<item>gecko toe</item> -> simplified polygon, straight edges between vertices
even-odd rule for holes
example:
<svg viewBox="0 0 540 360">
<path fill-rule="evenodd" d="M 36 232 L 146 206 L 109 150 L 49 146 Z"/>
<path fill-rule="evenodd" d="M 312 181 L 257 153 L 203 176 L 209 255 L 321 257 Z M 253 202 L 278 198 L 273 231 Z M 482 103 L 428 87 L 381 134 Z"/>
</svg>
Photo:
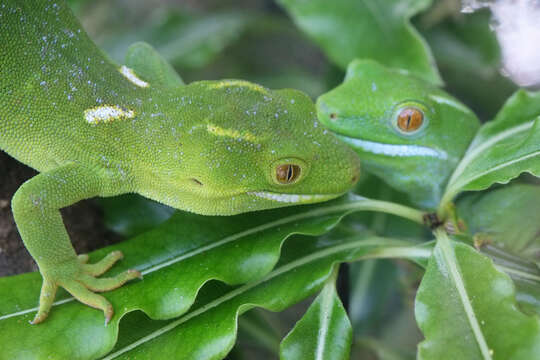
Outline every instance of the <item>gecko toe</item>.
<svg viewBox="0 0 540 360">
<path fill-rule="evenodd" d="M 117 261 L 123 259 L 123 255 L 121 251 L 113 251 L 106 256 L 101 260 L 94 264 L 84 264 L 84 271 L 88 274 L 94 276 L 98 276 L 104 273 L 110 269 Z"/>
</svg>

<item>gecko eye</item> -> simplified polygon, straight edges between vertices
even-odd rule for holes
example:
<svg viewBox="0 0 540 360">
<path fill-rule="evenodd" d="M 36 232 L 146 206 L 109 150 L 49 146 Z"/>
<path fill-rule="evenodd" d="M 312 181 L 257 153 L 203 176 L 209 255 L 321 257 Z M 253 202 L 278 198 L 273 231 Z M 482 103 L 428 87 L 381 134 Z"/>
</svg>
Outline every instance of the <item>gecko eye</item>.
<svg viewBox="0 0 540 360">
<path fill-rule="evenodd" d="M 424 121 L 424 115 L 422 111 L 416 108 L 412 107 L 405 107 L 398 112 L 397 117 L 397 126 L 402 132 L 409 133 L 415 132 L 417 130 L 421 127 Z"/>
<path fill-rule="evenodd" d="M 281 184 L 290 184 L 296 181 L 299 177 L 301 173 L 301 167 L 295 164 L 281 164 L 276 167 L 276 180 Z"/>
<path fill-rule="evenodd" d="M 290 157 L 286 158 L 282 158 L 273 162 L 268 173 L 271 183 L 282 186 L 296 184 L 303 180 L 309 172 L 309 164 L 303 160 L 295 157 Z"/>
</svg>

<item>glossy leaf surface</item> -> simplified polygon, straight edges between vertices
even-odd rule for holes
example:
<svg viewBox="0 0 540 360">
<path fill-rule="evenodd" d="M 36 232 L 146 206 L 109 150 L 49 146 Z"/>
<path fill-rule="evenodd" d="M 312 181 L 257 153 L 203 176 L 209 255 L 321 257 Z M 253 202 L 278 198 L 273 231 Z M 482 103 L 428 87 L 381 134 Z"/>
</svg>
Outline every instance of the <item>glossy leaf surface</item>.
<svg viewBox="0 0 540 360">
<path fill-rule="evenodd" d="M 285 244 L 282 259 L 274 270 L 261 279 L 239 287 L 216 291 L 210 288 L 198 299 L 204 298 L 194 310 L 154 331 L 109 355 L 106 359 L 160 358 L 201 359 L 222 359 L 233 346 L 237 331 L 237 316 L 254 307 L 261 307 L 274 311 L 280 311 L 319 290 L 330 275 L 335 262 L 355 260 L 365 257 L 380 257 L 407 256 L 423 258 L 431 253 L 430 248 L 405 246 L 399 242 L 369 236 L 345 239 L 324 236 L 315 242 L 308 238 L 295 238 Z"/>
<path fill-rule="evenodd" d="M 110 198 L 100 198 L 99 201 L 103 208 L 105 221 L 105 225 L 110 229 L 125 236 L 132 237 L 147 231 L 166 221 L 173 215 L 176 210 L 172 208 L 135 194 L 128 194 Z"/>
<path fill-rule="evenodd" d="M 540 177 L 540 92 L 528 92 L 520 89 L 507 101 L 494 120 L 483 125 L 473 140 L 466 153 L 449 180 L 442 203 L 445 204 L 461 191 L 474 190 L 483 190 L 495 183 L 506 183 L 525 171 Z"/>
<path fill-rule="evenodd" d="M 333 275 L 328 279 L 323 289 L 309 308 L 305 315 L 300 319 L 292 330 L 281 343 L 280 352 L 280 358 L 285 360 L 308 359 L 345 360 L 349 358 L 352 335 L 352 328 L 346 312 L 337 293 L 335 283 L 337 276 L 337 271 L 334 271 Z"/>
<path fill-rule="evenodd" d="M 527 317 L 516 308 L 515 289 L 509 277 L 495 268 L 492 262 L 469 246 L 454 242 L 444 233 L 440 231 L 436 233 L 437 244 L 417 294 L 415 308 L 417 321 L 426 339 L 419 346 L 418 359 L 534 359 L 540 356 L 540 323 L 537 317 Z"/>
</svg>

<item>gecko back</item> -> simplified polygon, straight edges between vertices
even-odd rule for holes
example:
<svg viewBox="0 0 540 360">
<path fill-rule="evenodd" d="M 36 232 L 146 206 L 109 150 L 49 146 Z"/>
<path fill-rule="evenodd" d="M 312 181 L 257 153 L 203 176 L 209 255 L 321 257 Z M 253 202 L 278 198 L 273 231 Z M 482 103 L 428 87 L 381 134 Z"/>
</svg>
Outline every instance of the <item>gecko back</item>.
<svg viewBox="0 0 540 360">
<path fill-rule="evenodd" d="M 90 111 L 101 105 L 109 105 L 109 111 L 118 117 L 128 118 L 133 115 L 126 108 L 138 108 L 141 104 L 137 100 L 146 89 L 140 83 L 127 81 L 130 75 L 129 70 L 114 63 L 93 43 L 65 3 L 46 0 L 31 1 L 19 1 L 7 0 L 0 5 L 0 33 L 2 37 L 2 50 L 0 54 L 0 64 L 2 71 L 0 78 L 0 148 L 21 161 L 41 171 L 53 168 L 68 157 L 80 158 L 91 149 L 95 152 L 106 152 L 110 145 L 103 142 L 103 129 L 92 128 L 88 123 L 106 114 Z M 109 127 L 107 137 L 114 138 L 119 128 Z"/>
</svg>

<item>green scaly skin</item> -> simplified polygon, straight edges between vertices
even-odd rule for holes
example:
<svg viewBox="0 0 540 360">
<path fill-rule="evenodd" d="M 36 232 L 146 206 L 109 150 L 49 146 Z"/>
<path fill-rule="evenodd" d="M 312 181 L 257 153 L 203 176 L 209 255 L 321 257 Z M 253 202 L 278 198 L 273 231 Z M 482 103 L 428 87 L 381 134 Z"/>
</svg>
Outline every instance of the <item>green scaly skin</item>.
<svg viewBox="0 0 540 360">
<path fill-rule="evenodd" d="M 364 169 L 377 175 L 397 190 L 406 192 L 414 203 L 426 209 L 434 209 L 440 201 L 445 183 L 463 155 L 479 127 L 479 120 L 468 108 L 439 88 L 404 71 L 385 67 L 371 60 L 355 60 L 349 66 L 343 83 L 317 99 L 317 114 L 322 123 L 355 149 L 361 158 Z M 409 133 L 402 132 L 397 126 L 397 115 L 404 107 L 413 107 L 422 111 L 424 115 L 423 125 L 416 131 Z"/>
<path fill-rule="evenodd" d="M 63 1 L 0 1 L 0 33 L 2 40 L 0 59 L 0 148 L 41 173 L 19 187 L 12 201 L 13 213 L 23 241 L 38 265 L 43 278 L 39 309 L 32 323 L 39 323 L 47 317 L 58 286 L 62 286 L 81 302 L 104 311 L 107 323 L 113 315 L 112 305 L 97 292 L 111 290 L 140 275 L 139 271 L 131 270 L 111 278 L 95 278 L 110 268 L 123 255 L 115 251 L 96 264 L 87 264 L 88 256 L 76 256 L 58 210 L 86 198 L 136 193 L 179 209 L 207 215 L 230 215 L 250 211 L 329 200 L 346 192 L 358 179 L 359 165 L 357 156 L 317 122 L 314 104 L 304 93 L 290 89 L 274 91 L 241 80 L 203 81 L 185 85 L 169 64 L 147 44 L 134 44 L 128 52 L 125 67 L 114 63 L 94 45 Z M 285 164 L 296 164 L 301 170 L 295 181 L 283 185 L 276 178 L 276 167 Z"/>
</svg>

